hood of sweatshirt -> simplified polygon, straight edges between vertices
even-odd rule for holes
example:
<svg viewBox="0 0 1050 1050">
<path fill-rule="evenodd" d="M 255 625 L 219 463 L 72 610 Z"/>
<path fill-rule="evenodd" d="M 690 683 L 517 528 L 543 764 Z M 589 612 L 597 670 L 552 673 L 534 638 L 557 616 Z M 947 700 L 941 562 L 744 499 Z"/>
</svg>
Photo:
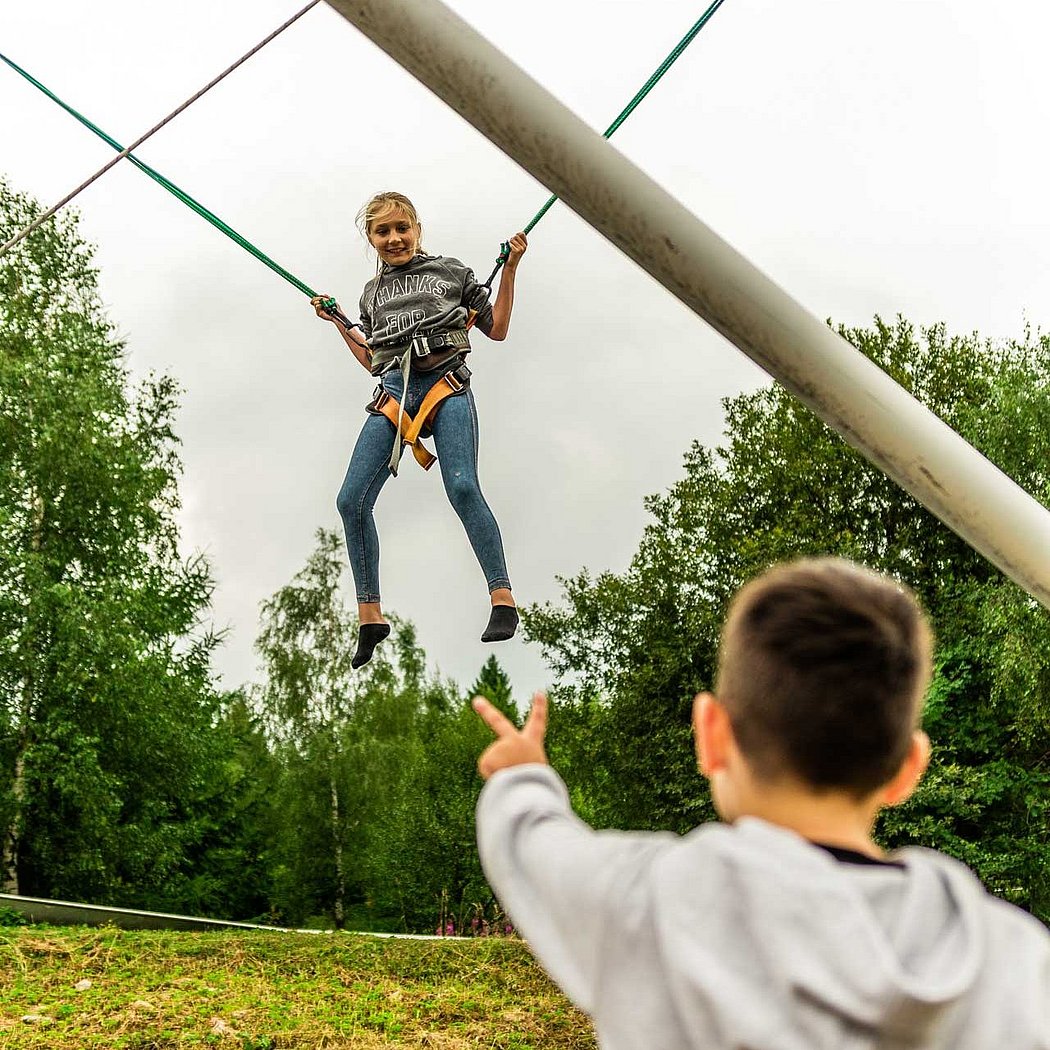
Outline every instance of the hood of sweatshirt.
<svg viewBox="0 0 1050 1050">
<path fill-rule="evenodd" d="M 662 950 L 669 960 L 668 979 L 684 984 L 675 999 L 687 1012 L 693 1003 L 706 1026 L 718 1012 L 716 999 L 737 1002 L 758 990 L 786 1004 L 805 1030 L 808 1019 L 819 1031 L 873 1032 L 907 1045 L 928 1045 L 919 1036 L 942 1024 L 948 1005 L 974 997 L 974 984 L 986 976 L 987 896 L 976 878 L 963 866 L 935 852 L 912 848 L 892 856 L 904 866 L 846 864 L 790 831 L 755 819 L 743 819 L 732 829 L 714 824 L 697 830 L 657 860 L 656 881 L 666 892 L 661 899 L 676 902 L 674 909 L 662 909 L 660 898 L 650 901 Z M 744 1020 L 742 1046 L 784 1044 L 765 1028 L 767 1012 L 755 1008 Z M 721 900 L 729 907 L 716 918 L 711 915 L 710 902 Z M 686 1030 L 692 1027 L 690 1017 L 681 1018 Z"/>
<path fill-rule="evenodd" d="M 1050 1050 L 1050 938 L 1040 921 L 989 895 L 966 867 L 936 852 L 909 848 L 893 855 L 895 866 L 846 863 L 785 828 L 750 817 L 730 826 L 710 823 L 681 838 L 667 833 L 594 831 L 572 815 L 565 786 L 549 767 L 529 764 L 494 774 L 482 793 L 478 813 L 479 848 L 489 881 L 537 956 L 571 998 L 592 1016 L 604 1050 Z"/>
</svg>

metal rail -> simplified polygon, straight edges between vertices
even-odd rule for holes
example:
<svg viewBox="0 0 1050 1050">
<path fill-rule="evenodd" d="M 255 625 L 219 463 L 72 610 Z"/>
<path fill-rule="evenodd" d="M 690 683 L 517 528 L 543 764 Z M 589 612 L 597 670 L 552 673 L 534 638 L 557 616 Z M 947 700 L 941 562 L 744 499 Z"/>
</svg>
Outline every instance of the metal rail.
<svg viewBox="0 0 1050 1050">
<path fill-rule="evenodd" d="M 114 926 L 121 929 L 137 930 L 141 929 L 160 930 L 204 931 L 232 929 L 317 934 L 336 932 L 330 929 L 299 929 L 131 909 L 6 894 L 0 893 L 0 905 L 18 913 L 31 923 L 61 926 Z M 466 938 L 453 935 L 407 934 L 376 931 L 342 931 L 355 936 L 420 940 L 461 940 Z"/>
<path fill-rule="evenodd" d="M 0 894 L 0 905 L 17 912 L 30 922 L 54 925 L 86 925 L 91 926 L 112 925 L 124 929 L 210 930 L 231 928 L 288 932 L 286 928 L 231 921 L 138 910 L 5 894 Z"/>
<path fill-rule="evenodd" d="M 328 0 L 329 4 L 683 302 L 788 389 L 865 456 L 1040 602 L 1050 608 L 1050 513 L 893 380 L 774 283 L 467 24 L 437 0 Z"/>
</svg>

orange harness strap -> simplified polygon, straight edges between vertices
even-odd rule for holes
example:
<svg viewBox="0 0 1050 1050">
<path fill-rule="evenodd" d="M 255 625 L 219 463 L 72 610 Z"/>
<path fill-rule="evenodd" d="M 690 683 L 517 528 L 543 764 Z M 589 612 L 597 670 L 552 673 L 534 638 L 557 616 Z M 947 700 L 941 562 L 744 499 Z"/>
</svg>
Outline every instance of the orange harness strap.
<svg viewBox="0 0 1050 1050">
<path fill-rule="evenodd" d="M 397 429 L 399 414 L 401 418 L 401 434 L 403 442 L 411 447 L 415 459 L 423 469 L 429 470 L 437 458 L 422 444 L 420 436 L 423 428 L 431 424 L 439 406 L 448 397 L 460 392 L 465 384 L 448 372 L 428 391 L 414 419 L 400 409 L 400 404 L 394 396 L 383 390 L 371 407 L 382 413 Z"/>
</svg>

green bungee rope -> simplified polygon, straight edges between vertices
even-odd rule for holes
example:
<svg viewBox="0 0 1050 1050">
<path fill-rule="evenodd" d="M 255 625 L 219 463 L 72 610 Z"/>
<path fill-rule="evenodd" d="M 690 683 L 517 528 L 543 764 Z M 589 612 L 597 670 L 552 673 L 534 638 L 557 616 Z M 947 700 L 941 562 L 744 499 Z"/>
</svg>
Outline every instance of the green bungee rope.
<svg viewBox="0 0 1050 1050">
<path fill-rule="evenodd" d="M 263 252 L 198 201 L 129 151 L 125 158 L 215 227 L 296 288 L 311 298 L 319 294 Z M 619 128 L 704 27 L 725 0 L 713 0 L 709 7 L 649 78 L 603 134 L 608 139 Z M 0 59 L 119 153 L 125 153 L 125 148 L 96 125 L 66 103 L 12 60 L 0 53 Z M 490 288 L 492 281 L 509 256 L 509 245 L 504 241 L 494 269 L 483 285 Z M 553 194 L 522 231 L 529 233 L 559 198 Z M 356 326 L 335 308 L 335 299 L 328 299 L 324 305 L 326 310 L 347 329 Z"/>
<path fill-rule="evenodd" d="M 302 292 L 312 297 L 316 296 L 316 292 L 264 253 L 198 201 L 147 164 L 138 159 L 133 153 L 127 153 L 127 160 L 166 189 L 176 197 Z M 123 152 L 124 147 L 93 123 L 66 103 L 9 58 L 0 53 L 0 59 L 107 143 L 118 152 Z"/>
<path fill-rule="evenodd" d="M 725 0 L 714 0 L 707 9 L 648 79 L 603 134 L 604 138 L 609 139 L 631 114 L 685 50 Z M 523 231 L 527 235 L 559 199 L 557 195 L 552 195 L 525 227 Z M 491 288 L 492 281 L 509 256 L 509 245 L 504 242 L 494 268 L 483 286 Z"/>
<path fill-rule="evenodd" d="M 311 298 L 316 297 L 318 293 L 244 237 L 206 207 L 153 168 L 138 158 L 132 152 L 127 152 L 126 159 L 206 220 L 296 288 Z M 123 153 L 124 147 L 100 128 L 61 99 L 12 60 L 0 53 L 0 59 L 117 151 Z M 335 299 L 328 299 L 324 307 L 346 328 L 355 327 L 353 323 L 335 308 Z"/>
</svg>

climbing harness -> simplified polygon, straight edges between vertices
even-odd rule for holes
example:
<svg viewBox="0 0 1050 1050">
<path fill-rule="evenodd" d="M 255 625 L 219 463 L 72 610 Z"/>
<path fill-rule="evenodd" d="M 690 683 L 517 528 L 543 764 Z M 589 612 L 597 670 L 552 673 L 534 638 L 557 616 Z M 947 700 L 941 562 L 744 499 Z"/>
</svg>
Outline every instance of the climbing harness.
<svg viewBox="0 0 1050 1050">
<path fill-rule="evenodd" d="M 321 1 L 311 0 L 305 6 L 216 77 L 184 102 L 73 190 L 0 247 L 0 256 L 2 256 L 51 217 L 104 174 L 190 106 L 298 20 Z M 5 63 L 25 75 L 12 61 L 0 55 Z"/>
<path fill-rule="evenodd" d="M 421 438 L 429 436 L 438 408 L 447 398 L 464 392 L 469 386 L 470 370 L 466 364 L 461 364 L 456 368 L 445 373 L 426 394 L 414 418 L 406 412 L 403 405 L 404 394 L 401 401 L 380 386 L 376 388 L 374 399 L 366 407 L 369 413 L 384 415 L 395 428 L 395 443 L 389 469 L 396 476 L 402 443 L 409 446 L 417 462 L 425 471 L 431 468 L 436 458 L 422 443 Z M 412 358 L 407 352 L 405 357 Z"/>
<path fill-rule="evenodd" d="M 448 332 L 440 332 L 416 335 L 410 342 L 394 348 L 395 356 L 399 357 L 407 351 L 411 350 L 411 356 L 423 362 L 428 358 L 436 356 L 440 350 L 463 349 L 470 349 L 469 336 L 465 330 L 455 330 Z M 433 367 L 424 367 L 421 371 L 431 371 Z M 439 362 L 432 362 L 433 366 Z"/>
<path fill-rule="evenodd" d="M 439 333 L 417 334 L 408 342 L 395 347 L 394 367 L 387 371 L 398 369 L 402 377 L 402 390 L 407 392 L 414 363 L 418 362 L 419 371 L 432 371 L 450 358 L 440 353 L 443 349 L 450 353 L 457 349 L 469 349 L 469 338 L 465 329 Z M 394 442 L 389 463 L 390 472 L 396 477 L 401 453 L 403 409 L 400 405 L 394 422 L 395 430 Z M 438 361 L 427 362 L 427 358 L 438 356 Z M 420 461 L 418 453 L 415 458 Z"/>
</svg>

